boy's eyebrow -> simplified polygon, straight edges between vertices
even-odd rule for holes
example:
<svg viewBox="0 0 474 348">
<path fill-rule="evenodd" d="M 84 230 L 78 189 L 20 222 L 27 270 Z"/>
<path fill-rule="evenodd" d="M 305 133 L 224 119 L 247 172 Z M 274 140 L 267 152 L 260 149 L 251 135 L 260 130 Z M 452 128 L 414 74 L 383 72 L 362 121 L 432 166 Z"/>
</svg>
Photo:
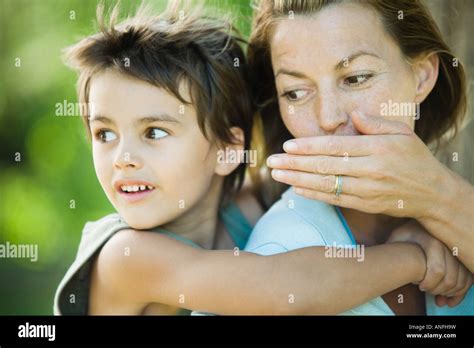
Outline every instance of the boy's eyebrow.
<svg viewBox="0 0 474 348">
<path fill-rule="evenodd" d="M 106 124 L 111 124 L 115 123 L 109 118 L 104 116 L 97 115 L 93 118 L 89 117 L 89 123 L 99 121 Z"/>
<path fill-rule="evenodd" d="M 141 118 L 136 122 L 142 124 L 146 123 L 159 122 L 164 122 L 179 123 L 181 122 L 177 119 L 168 114 L 164 113 L 162 114 L 149 116 Z"/>
<path fill-rule="evenodd" d="M 181 122 L 177 119 L 165 113 L 163 114 L 155 115 L 143 117 L 136 121 L 136 123 L 143 124 L 145 124 L 155 122 L 164 122 L 179 123 Z M 106 124 L 114 124 L 113 120 L 105 116 L 100 115 L 96 115 L 94 118 L 90 118 L 88 122 L 92 122 L 99 121 Z"/>
</svg>

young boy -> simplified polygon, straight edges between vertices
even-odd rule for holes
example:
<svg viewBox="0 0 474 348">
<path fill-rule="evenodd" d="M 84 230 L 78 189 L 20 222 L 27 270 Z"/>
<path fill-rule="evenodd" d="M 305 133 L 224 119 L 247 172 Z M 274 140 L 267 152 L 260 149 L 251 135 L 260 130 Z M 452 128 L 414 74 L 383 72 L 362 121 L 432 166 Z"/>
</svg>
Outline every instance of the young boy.
<svg viewBox="0 0 474 348">
<path fill-rule="evenodd" d="M 323 247 L 307 248 L 272 256 L 240 252 L 245 245 L 253 225 L 261 213 L 256 201 L 244 192 L 235 195 L 243 181 L 246 164 L 220 160 L 219 151 L 241 153 L 249 148 L 253 111 L 247 83 L 245 58 L 238 39 L 230 35 L 230 26 L 179 11 L 171 5 L 160 17 L 147 17 L 140 13 L 123 24 L 106 27 L 100 19 L 100 33 L 85 39 L 68 50 L 68 61 L 79 73 L 79 101 L 89 104 L 89 114 L 83 118 L 91 139 L 95 170 L 101 186 L 117 212 L 85 226 L 77 257 L 60 284 L 55 297 L 55 314 L 179 314 L 182 308 L 226 314 L 259 314 L 338 313 L 405 284 L 423 280 L 427 261 L 421 248 L 411 243 L 397 243 L 367 248 L 364 263 L 353 259 L 327 259 Z M 428 260 L 435 255 L 434 250 L 425 250 Z M 324 270 L 330 266 L 334 270 L 329 276 Z M 343 229 L 338 221 L 330 228 Z M 390 279 L 381 276 L 388 272 L 393 275 Z M 209 252 L 204 249 L 229 249 Z M 118 17 L 116 7 L 111 18 Z"/>
</svg>

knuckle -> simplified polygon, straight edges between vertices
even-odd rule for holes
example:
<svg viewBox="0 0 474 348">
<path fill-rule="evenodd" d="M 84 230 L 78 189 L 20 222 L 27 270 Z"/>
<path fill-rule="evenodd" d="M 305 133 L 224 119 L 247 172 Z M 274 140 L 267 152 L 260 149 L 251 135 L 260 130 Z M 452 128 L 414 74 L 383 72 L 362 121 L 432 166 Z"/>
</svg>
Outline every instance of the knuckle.
<svg viewBox="0 0 474 348">
<path fill-rule="evenodd" d="M 444 281 L 445 285 L 448 289 L 452 289 L 452 288 L 456 287 L 457 283 L 457 281 L 456 277 L 454 277 L 447 275 Z"/>
<path fill-rule="evenodd" d="M 429 266 L 428 267 L 428 271 L 432 276 L 435 279 L 440 279 L 444 277 L 445 271 L 444 265 L 442 265 L 439 263 L 435 263 Z"/>
<path fill-rule="evenodd" d="M 333 180 L 331 176 L 324 176 L 321 181 L 321 190 L 325 192 L 332 192 L 333 190 Z"/>
<path fill-rule="evenodd" d="M 384 140 L 378 137 L 373 137 L 375 138 L 371 139 L 370 145 L 370 149 L 375 153 L 384 153 L 386 149 L 386 145 Z"/>
<path fill-rule="evenodd" d="M 327 158 L 322 158 L 316 161 L 316 167 L 318 172 L 322 174 L 328 174 L 329 172 L 329 162 Z"/>
<path fill-rule="evenodd" d="M 293 156 L 289 156 L 287 160 L 287 165 L 289 169 L 295 169 L 296 166 L 295 159 Z"/>
<path fill-rule="evenodd" d="M 376 161 L 371 166 L 371 173 L 373 178 L 377 180 L 380 180 L 386 177 L 387 177 L 387 173 L 384 169 L 382 164 L 380 162 Z"/>
<path fill-rule="evenodd" d="M 298 149 L 301 149 L 302 153 L 307 154 L 312 154 L 317 151 L 317 146 L 310 140 L 312 139 L 300 139 L 302 140 L 298 142 Z"/>
<path fill-rule="evenodd" d="M 340 151 L 341 146 L 339 142 L 334 139 L 330 139 L 327 143 L 327 153 L 330 155 L 337 155 Z"/>
</svg>

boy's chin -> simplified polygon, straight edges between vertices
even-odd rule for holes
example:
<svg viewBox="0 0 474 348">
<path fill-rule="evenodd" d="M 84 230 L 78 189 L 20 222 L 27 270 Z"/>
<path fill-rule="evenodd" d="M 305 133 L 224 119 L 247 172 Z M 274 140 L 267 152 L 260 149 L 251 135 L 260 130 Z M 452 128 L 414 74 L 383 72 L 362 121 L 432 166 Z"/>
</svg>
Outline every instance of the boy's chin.
<svg viewBox="0 0 474 348">
<path fill-rule="evenodd" d="M 154 228 L 163 224 L 163 222 L 161 221 L 157 221 L 157 219 L 151 219 L 147 217 L 128 216 L 127 214 L 123 214 L 119 212 L 121 217 L 126 223 L 128 225 L 133 229 L 140 230 L 149 230 Z"/>
</svg>

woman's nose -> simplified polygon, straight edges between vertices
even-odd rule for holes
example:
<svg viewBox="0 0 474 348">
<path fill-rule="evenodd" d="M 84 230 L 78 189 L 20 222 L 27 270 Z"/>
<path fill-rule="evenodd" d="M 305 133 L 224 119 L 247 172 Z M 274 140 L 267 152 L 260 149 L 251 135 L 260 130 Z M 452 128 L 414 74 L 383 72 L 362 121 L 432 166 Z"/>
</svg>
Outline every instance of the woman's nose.
<svg viewBox="0 0 474 348">
<path fill-rule="evenodd" d="M 317 101 L 318 105 L 317 106 L 316 114 L 319 122 L 319 127 L 324 131 L 329 134 L 335 133 L 340 126 L 343 125 L 349 121 L 349 115 L 345 113 L 343 108 L 341 104 L 341 100 L 338 96 L 334 91 L 325 91 L 327 92 L 321 93 Z"/>
</svg>

